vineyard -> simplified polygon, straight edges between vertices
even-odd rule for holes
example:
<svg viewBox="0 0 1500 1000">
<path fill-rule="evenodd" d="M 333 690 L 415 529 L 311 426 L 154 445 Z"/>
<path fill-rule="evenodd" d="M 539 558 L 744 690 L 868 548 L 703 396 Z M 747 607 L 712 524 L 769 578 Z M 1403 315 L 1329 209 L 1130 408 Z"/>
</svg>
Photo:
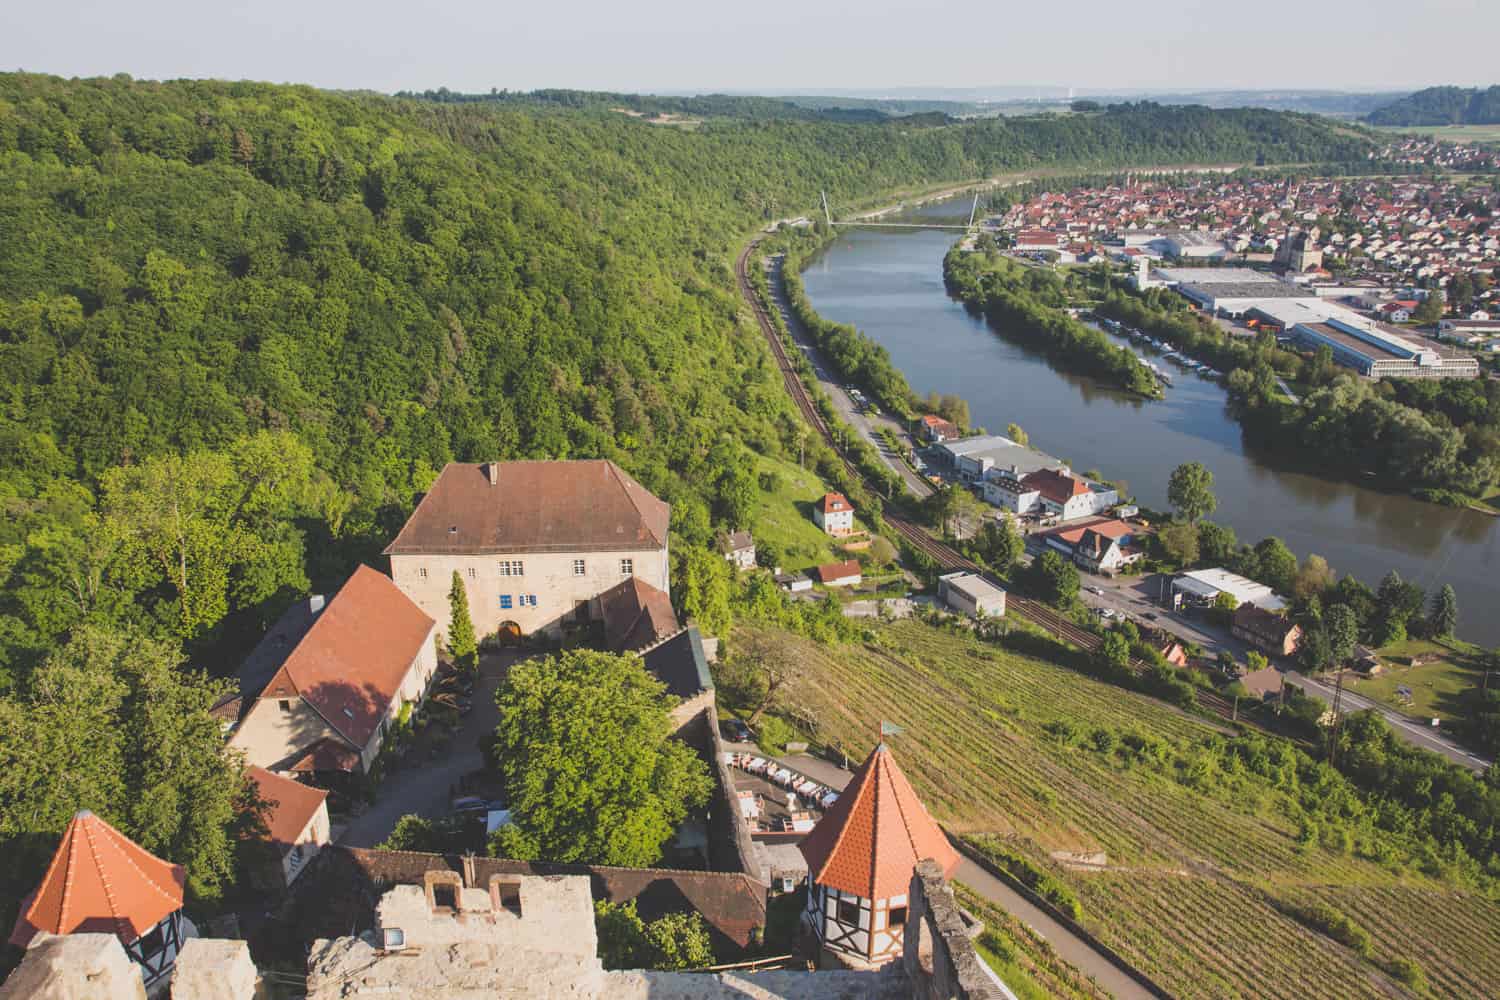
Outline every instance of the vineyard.
<svg viewBox="0 0 1500 1000">
<path fill-rule="evenodd" d="M 1106 1000 L 1110 995 L 1059 957 L 1050 944 L 1026 924 L 983 897 L 959 885 L 956 894 L 960 905 L 982 921 L 985 927 L 975 942 L 983 958 L 1021 1000 Z"/>
<path fill-rule="evenodd" d="M 1104 684 L 1016 649 L 996 647 L 965 633 L 910 621 L 879 627 L 871 643 L 824 646 L 789 635 L 777 636 L 781 656 L 799 665 L 781 700 L 817 725 L 816 738 L 858 757 L 867 752 L 879 720 L 905 727 L 892 746 L 932 813 L 956 833 L 994 833 L 1062 879 L 1083 901 L 1083 923 L 1167 988 L 1182 996 L 1320 996 L 1403 995 L 1387 969 L 1398 958 L 1419 962 L 1432 992 L 1455 997 L 1500 993 L 1500 906 L 1481 897 L 1359 857 L 1347 846 L 1308 843 L 1296 819 L 1298 803 L 1268 781 L 1223 765 L 1211 748 L 1223 730 L 1151 699 Z M 1374 939 L 1369 958 L 1284 915 L 1285 904 L 1314 895 L 1350 914 Z M 1088 870 L 1064 869 L 1054 855 L 1106 853 L 1106 865 Z"/>
</svg>

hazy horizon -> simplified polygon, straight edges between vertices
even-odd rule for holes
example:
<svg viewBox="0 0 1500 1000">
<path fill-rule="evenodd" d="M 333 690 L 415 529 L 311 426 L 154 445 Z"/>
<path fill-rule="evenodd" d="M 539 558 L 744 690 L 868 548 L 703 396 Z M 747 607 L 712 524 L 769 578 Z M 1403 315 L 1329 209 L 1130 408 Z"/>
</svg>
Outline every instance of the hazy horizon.
<svg viewBox="0 0 1500 1000">
<path fill-rule="evenodd" d="M 973 0 L 936 0 L 920 7 L 875 1 L 852 16 L 824 0 L 814 0 L 779 18 L 776 11 L 730 7 L 717 11 L 681 0 L 643 0 L 630 6 L 588 3 L 505 10 L 468 0 L 420 11 L 387 1 L 303 3 L 273 0 L 235 11 L 186 0 L 147 0 L 130 6 L 91 0 L 63 0 L 8 10 L 0 43 L 0 68 L 94 78 L 122 72 L 145 79 L 206 78 L 302 83 L 330 89 L 487 91 L 555 87 L 640 93 L 891 94 L 946 90 L 1123 92 L 1293 91 L 1394 92 L 1436 85 L 1482 86 L 1493 82 L 1492 40 L 1500 29 L 1500 5 L 1477 8 L 1466 0 L 1431 0 L 1401 27 L 1399 57 L 1392 53 L 1394 17 L 1413 8 L 1390 0 L 1334 0 L 1320 5 L 1268 0 L 1253 11 L 1195 0 L 1157 11 L 1107 0 L 1079 0 L 1058 16 L 1049 9 L 1007 9 Z M 1235 52 L 1248 31 L 1257 39 Z M 912 42 L 925 25 L 929 39 Z"/>
</svg>

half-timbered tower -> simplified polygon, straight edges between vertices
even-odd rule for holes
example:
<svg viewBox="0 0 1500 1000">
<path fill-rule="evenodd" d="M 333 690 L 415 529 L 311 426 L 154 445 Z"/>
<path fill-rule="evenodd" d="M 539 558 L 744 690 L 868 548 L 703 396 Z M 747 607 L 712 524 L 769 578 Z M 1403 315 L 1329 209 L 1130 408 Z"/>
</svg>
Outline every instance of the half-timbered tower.
<svg viewBox="0 0 1500 1000">
<path fill-rule="evenodd" d="M 902 957 L 909 887 L 917 861 L 930 858 L 943 867 L 945 877 L 952 877 L 961 859 L 915 794 L 884 742 L 874 749 L 836 801 L 799 847 L 808 863 L 808 898 L 806 917 L 822 945 L 844 963 L 857 967 L 874 967 Z"/>
</svg>

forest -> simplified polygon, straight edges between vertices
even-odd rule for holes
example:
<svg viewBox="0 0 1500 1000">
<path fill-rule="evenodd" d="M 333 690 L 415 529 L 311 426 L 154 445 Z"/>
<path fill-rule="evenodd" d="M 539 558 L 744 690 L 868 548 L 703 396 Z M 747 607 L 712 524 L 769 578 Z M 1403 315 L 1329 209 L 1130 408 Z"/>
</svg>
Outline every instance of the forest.
<svg viewBox="0 0 1500 1000">
<path fill-rule="evenodd" d="M 1371 124 L 1384 126 L 1471 125 L 1500 123 L 1500 86 L 1467 89 L 1451 86 L 1441 86 L 1423 89 L 1375 110 L 1368 115 L 1366 120 Z"/>
<path fill-rule="evenodd" d="M 149 849 L 185 860 L 194 897 L 208 900 L 230 888 L 237 774 L 224 767 L 177 768 L 166 781 L 160 762 L 201 758 L 219 734 L 207 711 L 246 651 L 296 596 L 334 590 L 359 562 L 371 563 L 447 460 L 612 457 L 673 506 L 674 599 L 710 631 L 729 627 L 728 569 L 711 547 L 715 532 L 741 526 L 748 453 L 797 459 L 803 436 L 768 352 L 734 295 L 729 262 L 744 237 L 770 220 L 810 210 L 821 189 L 843 202 L 1045 164 L 1097 168 L 1167 162 L 1359 160 L 1367 143 L 1306 116 L 1127 104 L 1090 117 L 999 120 L 931 128 L 768 119 L 712 120 L 691 131 L 656 127 L 603 109 L 408 100 L 249 83 L 60 78 L 0 75 L 0 570 L 0 843 L 13 861 L 0 885 L 0 918 L 6 918 L 73 809 L 91 804 Z M 155 764 L 131 749 L 144 737 L 162 746 Z"/>
</svg>

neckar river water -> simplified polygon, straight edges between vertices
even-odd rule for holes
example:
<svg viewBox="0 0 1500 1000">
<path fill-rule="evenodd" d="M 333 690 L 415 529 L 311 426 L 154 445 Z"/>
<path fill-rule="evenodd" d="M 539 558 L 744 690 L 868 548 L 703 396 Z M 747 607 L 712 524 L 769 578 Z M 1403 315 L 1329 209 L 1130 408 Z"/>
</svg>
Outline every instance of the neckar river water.
<svg viewBox="0 0 1500 1000">
<path fill-rule="evenodd" d="M 1212 519 L 1231 525 L 1242 542 L 1277 535 L 1300 557 L 1320 553 L 1339 574 L 1352 573 L 1374 587 L 1389 569 L 1430 590 L 1451 582 L 1459 596 L 1461 636 L 1491 646 L 1500 645 L 1500 520 L 1276 467 L 1269 459 L 1248 453 L 1238 424 L 1227 414 L 1222 386 L 1158 362 L 1175 380 L 1162 401 L 1140 401 L 1058 370 L 1036 354 L 998 334 L 947 295 L 942 280 L 942 260 L 958 233 L 939 230 L 855 230 L 848 230 L 804 272 L 805 287 L 813 306 L 826 318 L 854 325 L 887 349 L 916 392 L 958 393 L 969 401 L 973 423 L 1000 434 L 1011 421 L 1025 429 L 1034 447 L 1128 484 L 1129 490 L 1145 505 L 1165 510 L 1167 481 L 1175 465 L 1198 460 L 1214 473 L 1218 508 Z M 922 208 L 924 221 L 970 209 L 964 201 Z"/>
</svg>

